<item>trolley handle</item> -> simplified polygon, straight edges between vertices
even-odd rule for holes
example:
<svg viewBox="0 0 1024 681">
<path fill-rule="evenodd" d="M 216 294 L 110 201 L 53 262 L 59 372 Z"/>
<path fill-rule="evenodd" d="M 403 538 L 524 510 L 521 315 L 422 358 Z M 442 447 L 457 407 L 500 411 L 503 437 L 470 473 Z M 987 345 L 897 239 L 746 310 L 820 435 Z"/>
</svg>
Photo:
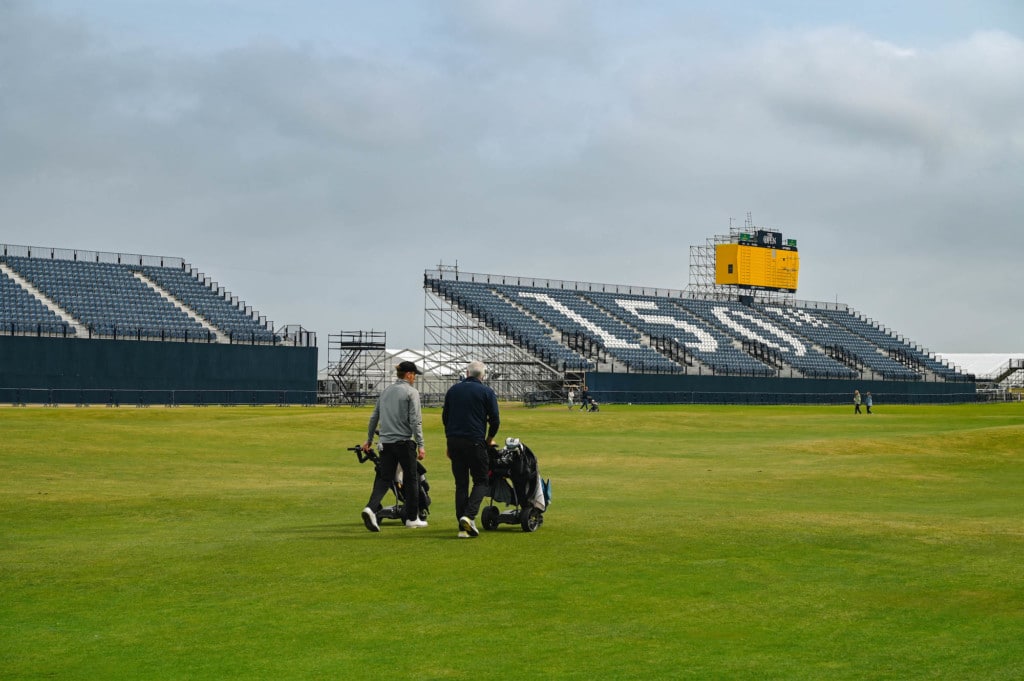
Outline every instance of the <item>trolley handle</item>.
<svg viewBox="0 0 1024 681">
<path fill-rule="evenodd" d="M 360 464 L 364 463 L 368 460 L 374 462 L 375 464 L 379 463 L 380 459 L 379 455 L 372 449 L 368 452 L 364 452 L 361 445 L 356 445 L 347 449 L 356 453 L 358 460 Z M 379 428 L 374 431 L 374 438 L 378 438 L 380 434 Z"/>
<path fill-rule="evenodd" d="M 364 463 L 368 460 L 373 461 L 375 464 L 378 460 L 378 456 L 372 450 L 369 452 L 364 452 L 361 445 L 356 445 L 347 449 L 348 451 L 352 451 L 356 453 L 358 460 L 360 464 Z"/>
</svg>

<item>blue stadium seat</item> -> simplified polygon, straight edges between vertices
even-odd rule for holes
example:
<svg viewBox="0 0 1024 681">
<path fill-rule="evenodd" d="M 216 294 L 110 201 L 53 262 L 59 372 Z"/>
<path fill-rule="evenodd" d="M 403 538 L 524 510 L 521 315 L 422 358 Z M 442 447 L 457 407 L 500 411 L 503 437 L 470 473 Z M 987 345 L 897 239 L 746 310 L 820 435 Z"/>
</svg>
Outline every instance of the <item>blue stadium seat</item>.
<svg viewBox="0 0 1024 681">
<path fill-rule="evenodd" d="M 735 340 L 713 325 L 689 312 L 674 300 L 664 297 L 625 294 L 588 292 L 584 294 L 606 311 L 633 325 L 652 338 L 668 338 L 681 346 L 713 374 L 767 376 L 775 373 L 773 369 L 735 346 Z"/>
<path fill-rule="evenodd" d="M 34 296 L 5 274 L 0 271 L 0 332 L 15 333 L 35 333 L 64 335 L 75 336 L 75 330 L 61 319 Z"/>
<path fill-rule="evenodd" d="M 134 276 L 129 266 L 119 264 L 20 257 L 7 257 L 7 264 L 31 283 L 43 294 L 95 334 L 143 338 L 161 338 L 189 333 L 194 337 L 204 336 L 207 330 Z"/>
<path fill-rule="evenodd" d="M 970 378 L 958 370 L 940 361 L 917 346 L 894 336 L 867 320 L 846 310 L 821 311 L 833 321 L 853 334 L 866 340 L 886 352 L 891 357 L 902 357 L 905 361 L 928 371 L 947 380 L 956 381 L 964 381 Z"/>
<path fill-rule="evenodd" d="M 141 272 L 228 336 L 245 341 L 272 342 L 276 340 L 273 332 L 263 326 L 244 310 L 188 272 L 174 268 L 150 266 L 138 267 Z"/>
<path fill-rule="evenodd" d="M 566 370 L 590 370 L 595 368 L 594 363 L 552 337 L 553 330 L 511 303 L 496 291 L 498 287 L 479 282 L 444 280 L 434 280 L 434 291 L 490 328 L 510 339 L 515 344 L 527 350 L 549 365 Z"/>
<path fill-rule="evenodd" d="M 6 256 L 1 260 L 21 277 L 28 281 L 46 298 L 95 335 L 158 340 L 200 339 L 209 341 L 215 339 L 215 334 L 191 315 L 196 315 L 238 342 L 272 343 L 281 340 L 250 311 L 179 268 L 17 256 Z M 40 325 L 70 335 L 76 332 L 31 294 L 5 275 L 0 284 L 0 331 L 31 331 Z M 173 296 L 174 302 L 164 295 Z"/>
<path fill-rule="evenodd" d="M 501 285 L 495 289 L 562 333 L 583 338 L 601 348 L 612 360 L 622 364 L 629 370 L 647 373 L 679 373 L 683 371 L 683 367 L 643 342 L 642 334 L 605 310 L 597 306 L 581 292 L 573 290 L 554 289 Z"/>
<path fill-rule="evenodd" d="M 915 382 L 933 375 L 943 380 L 966 381 L 973 378 L 940 361 L 920 347 L 847 310 L 816 306 L 688 297 L 684 294 L 648 295 L 630 290 L 620 294 L 619 287 L 554 281 L 519 280 L 493 275 L 468 275 L 487 279 L 463 281 L 427 277 L 426 284 L 458 307 L 527 348 L 550 357 L 582 358 L 592 367 L 606 364 L 644 373 L 699 371 L 730 375 L 773 376 L 790 369 L 793 376 L 848 379 L 868 377 Z"/>
<path fill-rule="evenodd" d="M 763 348 L 782 362 L 800 372 L 803 376 L 811 378 L 852 378 L 860 375 L 856 371 L 829 357 L 815 347 L 806 336 L 793 333 L 793 329 L 763 314 L 759 309 L 731 300 L 711 300 L 681 299 L 675 302 L 741 343 L 746 342 Z"/>
</svg>

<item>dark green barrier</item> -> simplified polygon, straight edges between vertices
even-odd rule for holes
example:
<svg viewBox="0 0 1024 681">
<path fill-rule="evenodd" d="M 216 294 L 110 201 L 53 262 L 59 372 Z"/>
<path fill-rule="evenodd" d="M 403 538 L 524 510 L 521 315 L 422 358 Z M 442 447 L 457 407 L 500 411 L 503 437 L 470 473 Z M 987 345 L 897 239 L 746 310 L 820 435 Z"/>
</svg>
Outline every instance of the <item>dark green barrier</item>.
<svg viewBox="0 0 1024 681">
<path fill-rule="evenodd" d="M 726 376 L 696 376 L 595 373 L 587 373 L 586 380 L 592 397 L 600 403 L 669 404 L 816 404 L 851 405 L 854 390 L 872 393 L 875 404 L 935 404 L 972 402 L 977 399 L 975 383 L 951 382 L 892 381 L 866 381 L 834 379 L 763 378 Z"/>
<path fill-rule="evenodd" d="M 316 348 L 134 341 L 97 340 L 0 336 L 0 403 L 21 404 L 105 404 L 113 406 L 207 404 L 316 404 Z"/>
</svg>

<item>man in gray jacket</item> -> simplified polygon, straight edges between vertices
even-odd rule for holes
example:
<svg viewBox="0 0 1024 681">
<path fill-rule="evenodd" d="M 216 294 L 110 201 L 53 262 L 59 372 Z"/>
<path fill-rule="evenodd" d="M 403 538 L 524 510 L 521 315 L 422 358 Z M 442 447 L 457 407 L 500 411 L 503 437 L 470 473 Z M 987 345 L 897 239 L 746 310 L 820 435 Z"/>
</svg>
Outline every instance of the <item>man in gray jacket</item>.
<svg viewBox="0 0 1024 681">
<path fill-rule="evenodd" d="M 393 484 L 398 466 L 402 467 L 405 517 L 405 526 L 411 528 L 426 527 L 428 523 L 419 517 L 419 478 L 417 462 L 425 457 L 420 398 L 418 391 L 413 387 L 416 376 L 422 374 L 412 361 L 404 361 L 396 366 L 397 380 L 381 393 L 368 425 L 368 438 L 361 448 L 366 452 L 370 452 L 374 435 L 379 425 L 379 437 L 382 445 L 380 469 L 380 475 L 376 477 L 369 501 L 361 514 L 367 529 L 375 533 L 380 531 L 376 513 L 384 496 Z"/>
</svg>

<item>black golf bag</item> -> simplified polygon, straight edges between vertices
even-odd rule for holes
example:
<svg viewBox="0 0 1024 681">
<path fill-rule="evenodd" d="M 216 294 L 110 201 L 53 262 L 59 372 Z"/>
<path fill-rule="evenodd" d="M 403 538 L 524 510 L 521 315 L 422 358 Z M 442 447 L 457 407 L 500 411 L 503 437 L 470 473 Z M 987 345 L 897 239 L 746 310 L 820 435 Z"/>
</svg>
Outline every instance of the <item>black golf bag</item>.
<svg viewBox="0 0 1024 681">
<path fill-rule="evenodd" d="M 550 503 L 551 495 L 550 480 L 543 480 L 539 473 L 536 457 L 530 449 L 517 438 L 507 438 L 504 449 L 491 448 L 489 452 L 489 495 L 493 504 L 483 508 L 481 518 L 484 529 L 493 531 L 501 524 L 519 524 L 525 532 L 534 532 L 543 522 L 543 515 Z M 500 502 L 511 508 L 501 512 L 493 502 Z"/>
<path fill-rule="evenodd" d="M 392 484 L 390 488 L 395 497 L 395 503 L 390 506 L 381 506 L 373 510 L 378 520 L 391 519 L 404 520 L 404 489 L 403 472 L 400 465 L 396 471 Z M 422 463 L 417 462 L 419 489 L 419 518 L 425 521 L 429 513 L 429 508 L 431 501 L 429 494 L 429 484 L 426 478 L 426 470 Z M 361 445 L 348 448 L 356 453 L 359 463 L 372 461 L 374 465 L 376 484 L 376 478 L 381 476 L 381 459 L 378 451 L 363 452 Z"/>
</svg>

